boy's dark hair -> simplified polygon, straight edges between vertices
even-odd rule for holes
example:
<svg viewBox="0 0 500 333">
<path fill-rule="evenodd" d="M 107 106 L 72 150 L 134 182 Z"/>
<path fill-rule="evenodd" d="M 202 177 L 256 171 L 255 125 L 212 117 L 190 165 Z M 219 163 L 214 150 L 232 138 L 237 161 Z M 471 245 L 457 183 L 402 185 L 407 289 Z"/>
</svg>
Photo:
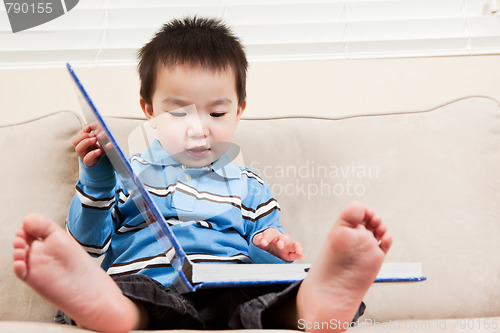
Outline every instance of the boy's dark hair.
<svg viewBox="0 0 500 333">
<path fill-rule="evenodd" d="M 157 68 L 160 64 L 167 65 L 178 65 L 185 64 L 200 65 L 204 68 L 217 71 L 232 68 L 235 74 L 237 98 L 240 107 L 246 98 L 246 74 L 248 65 L 244 50 L 239 40 L 226 25 L 219 20 L 206 18 L 199 18 L 195 16 L 191 18 L 177 19 L 165 24 L 152 40 L 143 46 L 138 53 L 139 61 L 138 70 L 141 83 L 140 94 L 147 104 L 152 104 L 152 95 L 156 80 Z"/>
</svg>

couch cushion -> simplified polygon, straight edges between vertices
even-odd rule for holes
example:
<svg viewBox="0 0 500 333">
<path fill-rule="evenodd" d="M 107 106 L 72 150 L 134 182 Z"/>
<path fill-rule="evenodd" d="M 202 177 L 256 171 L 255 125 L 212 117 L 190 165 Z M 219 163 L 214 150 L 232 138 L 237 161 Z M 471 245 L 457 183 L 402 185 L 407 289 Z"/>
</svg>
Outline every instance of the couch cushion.
<svg viewBox="0 0 500 333">
<path fill-rule="evenodd" d="M 12 269 L 12 243 L 15 232 L 22 222 L 22 218 L 29 213 L 36 212 L 45 214 L 63 226 L 71 199 L 74 193 L 74 187 L 78 173 L 78 162 L 71 143 L 71 139 L 81 127 L 81 120 L 71 112 L 59 112 L 36 120 L 13 125 L 0 127 L 0 145 L 4 161 L 0 175 L 1 186 L 0 199 L 2 203 L 0 243 L 1 251 L 0 264 L 3 268 L 0 272 L 0 320 L 13 320 L 52 321 L 55 310 L 14 276 Z"/>
<path fill-rule="evenodd" d="M 73 326 L 56 324 L 22 322 L 0 322 L 0 332 L 11 333 L 15 332 L 30 333 L 90 333 L 95 332 L 84 329 Z M 147 330 L 135 330 L 130 333 L 146 333 L 150 332 L 161 333 L 173 332 L 182 333 L 204 333 L 208 332 L 217 333 L 215 332 L 225 333 L 229 332 L 234 333 L 289 333 L 298 332 L 291 330 L 268 330 L 264 331 L 255 329 L 256 330 L 234 330 L 228 331 L 224 330 L 218 331 L 196 330 L 178 330 L 174 331 L 170 330 L 157 330 L 153 331 Z"/>
</svg>

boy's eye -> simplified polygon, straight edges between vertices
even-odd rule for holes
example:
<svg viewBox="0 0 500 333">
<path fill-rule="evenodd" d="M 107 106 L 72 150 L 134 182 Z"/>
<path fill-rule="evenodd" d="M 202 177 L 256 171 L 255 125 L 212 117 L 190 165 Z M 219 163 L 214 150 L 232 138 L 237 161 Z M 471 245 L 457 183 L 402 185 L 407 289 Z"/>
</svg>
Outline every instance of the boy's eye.
<svg viewBox="0 0 500 333">
<path fill-rule="evenodd" d="M 217 118 L 220 117 L 224 116 L 227 113 L 223 112 L 213 112 L 215 113 L 210 113 L 210 116 L 213 117 Z"/>
<path fill-rule="evenodd" d="M 174 117 L 183 117 L 187 115 L 187 113 L 185 112 L 169 112 L 171 116 L 172 115 Z"/>
</svg>

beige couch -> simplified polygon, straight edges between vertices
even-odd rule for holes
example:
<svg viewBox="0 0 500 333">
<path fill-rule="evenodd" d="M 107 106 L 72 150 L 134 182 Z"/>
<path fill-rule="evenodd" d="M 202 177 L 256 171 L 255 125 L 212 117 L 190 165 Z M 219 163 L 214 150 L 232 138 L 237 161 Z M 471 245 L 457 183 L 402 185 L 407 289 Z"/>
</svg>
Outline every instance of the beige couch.
<svg viewBox="0 0 500 333">
<path fill-rule="evenodd" d="M 421 262 L 428 280 L 422 283 L 375 284 L 366 297 L 367 310 L 357 329 L 364 331 L 481 332 L 500 331 L 500 109 L 497 101 L 482 97 L 471 97 L 450 102 L 430 110 L 396 114 L 361 116 L 339 119 L 286 118 L 276 119 L 242 120 L 235 141 L 242 147 L 244 163 L 266 178 L 281 203 L 283 224 L 287 231 L 303 243 L 306 253 L 305 262 L 312 261 L 326 232 L 342 207 L 352 200 L 358 200 L 374 208 L 384 219 L 394 237 L 394 243 L 386 262 Z M 65 332 L 79 329 L 50 324 L 56 310 L 16 279 L 12 271 L 12 240 L 23 216 L 30 212 L 44 213 L 63 225 L 78 175 L 78 164 L 70 140 L 82 126 L 82 121 L 74 113 L 62 111 L 30 122 L 0 127 L 1 155 L 3 159 L 1 177 L 1 234 L 0 332 Z M 111 118 L 108 123 L 126 146 L 130 131 L 140 125 L 142 120 Z"/>
</svg>

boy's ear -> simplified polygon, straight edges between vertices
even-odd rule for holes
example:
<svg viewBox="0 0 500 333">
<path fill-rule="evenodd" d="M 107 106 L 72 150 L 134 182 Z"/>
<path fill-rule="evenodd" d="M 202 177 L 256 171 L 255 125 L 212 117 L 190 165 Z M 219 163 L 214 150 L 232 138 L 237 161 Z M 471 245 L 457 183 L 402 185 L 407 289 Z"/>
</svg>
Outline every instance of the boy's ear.
<svg viewBox="0 0 500 333">
<path fill-rule="evenodd" d="M 150 125 L 153 129 L 156 129 L 156 122 L 155 120 L 153 106 L 150 104 L 146 103 L 146 102 L 141 96 L 140 100 L 140 104 L 143 111 Z"/>
<path fill-rule="evenodd" d="M 243 113 L 246 107 L 246 100 L 244 100 L 242 104 L 238 107 L 237 114 L 237 122 L 239 122 L 239 120 L 240 120 Z"/>
</svg>

